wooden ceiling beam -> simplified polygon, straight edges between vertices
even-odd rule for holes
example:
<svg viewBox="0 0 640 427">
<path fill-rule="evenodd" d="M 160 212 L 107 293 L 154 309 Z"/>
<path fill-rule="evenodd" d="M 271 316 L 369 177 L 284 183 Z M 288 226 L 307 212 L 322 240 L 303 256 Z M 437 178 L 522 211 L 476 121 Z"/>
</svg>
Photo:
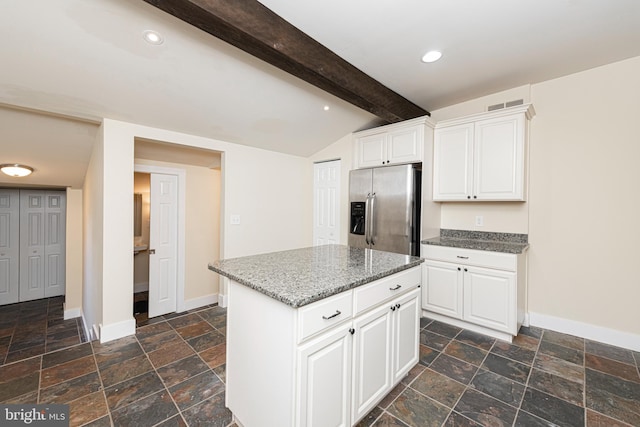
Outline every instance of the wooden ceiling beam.
<svg viewBox="0 0 640 427">
<path fill-rule="evenodd" d="M 405 120 L 430 114 L 428 112 L 385 86 L 361 71 L 289 23 L 256 0 L 143 0 L 148 3 L 226 42 L 325 91 L 375 115 L 389 123 Z"/>
</svg>

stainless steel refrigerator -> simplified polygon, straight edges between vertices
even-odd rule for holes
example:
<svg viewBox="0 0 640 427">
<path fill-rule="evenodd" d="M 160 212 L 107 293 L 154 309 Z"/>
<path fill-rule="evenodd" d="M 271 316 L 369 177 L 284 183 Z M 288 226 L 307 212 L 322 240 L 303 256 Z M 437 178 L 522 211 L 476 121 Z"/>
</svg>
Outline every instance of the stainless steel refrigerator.
<svg viewBox="0 0 640 427">
<path fill-rule="evenodd" d="M 349 232 L 348 245 L 411 255 L 419 256 L 420 244 L 421 167 L 419 163 L 366 169 L 351 170 L 350 174 L 349 197 Z"/>
</svg>

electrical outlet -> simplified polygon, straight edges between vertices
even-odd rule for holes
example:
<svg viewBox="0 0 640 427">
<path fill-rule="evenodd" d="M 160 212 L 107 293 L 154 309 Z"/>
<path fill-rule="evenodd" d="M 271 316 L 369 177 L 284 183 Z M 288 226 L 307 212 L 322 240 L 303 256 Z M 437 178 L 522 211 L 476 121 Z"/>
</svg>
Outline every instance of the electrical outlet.
<svg viewBox="0 0 640 427">
<path fill-rule="evenodd" d="M 230 219 L 230 224 L 233 225 L 240 225 L 241 222 L 239 214 L 231 214 Z"/>
<path fill-rule="evenodd" d="M 484 226 L 483 225 L 483 216 L 479 215 L 477 216 L 475 216 L 475 226 L 480 227 Z"/>
</svg>

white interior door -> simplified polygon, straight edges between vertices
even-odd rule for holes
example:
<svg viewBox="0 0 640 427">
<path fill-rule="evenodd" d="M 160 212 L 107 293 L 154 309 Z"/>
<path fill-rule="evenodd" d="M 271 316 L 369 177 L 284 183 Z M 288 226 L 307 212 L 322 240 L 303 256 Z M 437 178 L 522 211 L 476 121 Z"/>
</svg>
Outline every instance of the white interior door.
<svg viewBox="0 0 640 427">
<path fill-rule="evenodd" d="M 44 231 L 45 221 L 45 191 L 36 191 L 20 190 L 20 273 L 19 298 L 21 302 L 45 297 L 44 287 L 45 257 L 45 235 Z"/>
<path fill-rule="evenodd" d="M 333 161 L 314 164 L 314 218 L 313 245 L 336 244 L 340 242 L 340 160 Z"/>
<path fill-rule="evenodd" d="M 66 236 L 66 194 L 60 190 L 55 192 L 47 192 L 45 195 L 45 221 L 44 234 L 45 246 L 44 250 L 45 254 L 44 277 L 44 297 L 50 297 L 57 296 L 65 294 L 66 265 L 66 250 L 65 246 Z"/>
<path fill-rule="evenodd" d="M 0 190 L 0 305 L 9 304 L 18 302 L 19 294 L 19 207 L 19 190 Z"/>
<path fill-rule="evenodd" d="M 151 173 L 150 220 L 149 281 L 149 318 L 176 311 L 177 271 L 177 261 L 178 239 L 177 227 L 178 223 L 178 176 L 170 175 Z"/>
</svg>

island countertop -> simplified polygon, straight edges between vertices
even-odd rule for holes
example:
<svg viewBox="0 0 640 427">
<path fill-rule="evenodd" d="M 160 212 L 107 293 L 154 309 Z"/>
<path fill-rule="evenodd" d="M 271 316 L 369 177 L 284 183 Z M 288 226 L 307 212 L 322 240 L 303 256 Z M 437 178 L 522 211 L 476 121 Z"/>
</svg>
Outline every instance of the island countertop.
<svg viewBox="0 0 640 427">
<path fill-rule="evenodd" d="M 288 305 L 296 308 L 416 266 L 425 261 L 419 257 L 340 245 L 324 245 L 313 247 L 221 260 L 209 264 L 209 269 Z"/>
</svg>

